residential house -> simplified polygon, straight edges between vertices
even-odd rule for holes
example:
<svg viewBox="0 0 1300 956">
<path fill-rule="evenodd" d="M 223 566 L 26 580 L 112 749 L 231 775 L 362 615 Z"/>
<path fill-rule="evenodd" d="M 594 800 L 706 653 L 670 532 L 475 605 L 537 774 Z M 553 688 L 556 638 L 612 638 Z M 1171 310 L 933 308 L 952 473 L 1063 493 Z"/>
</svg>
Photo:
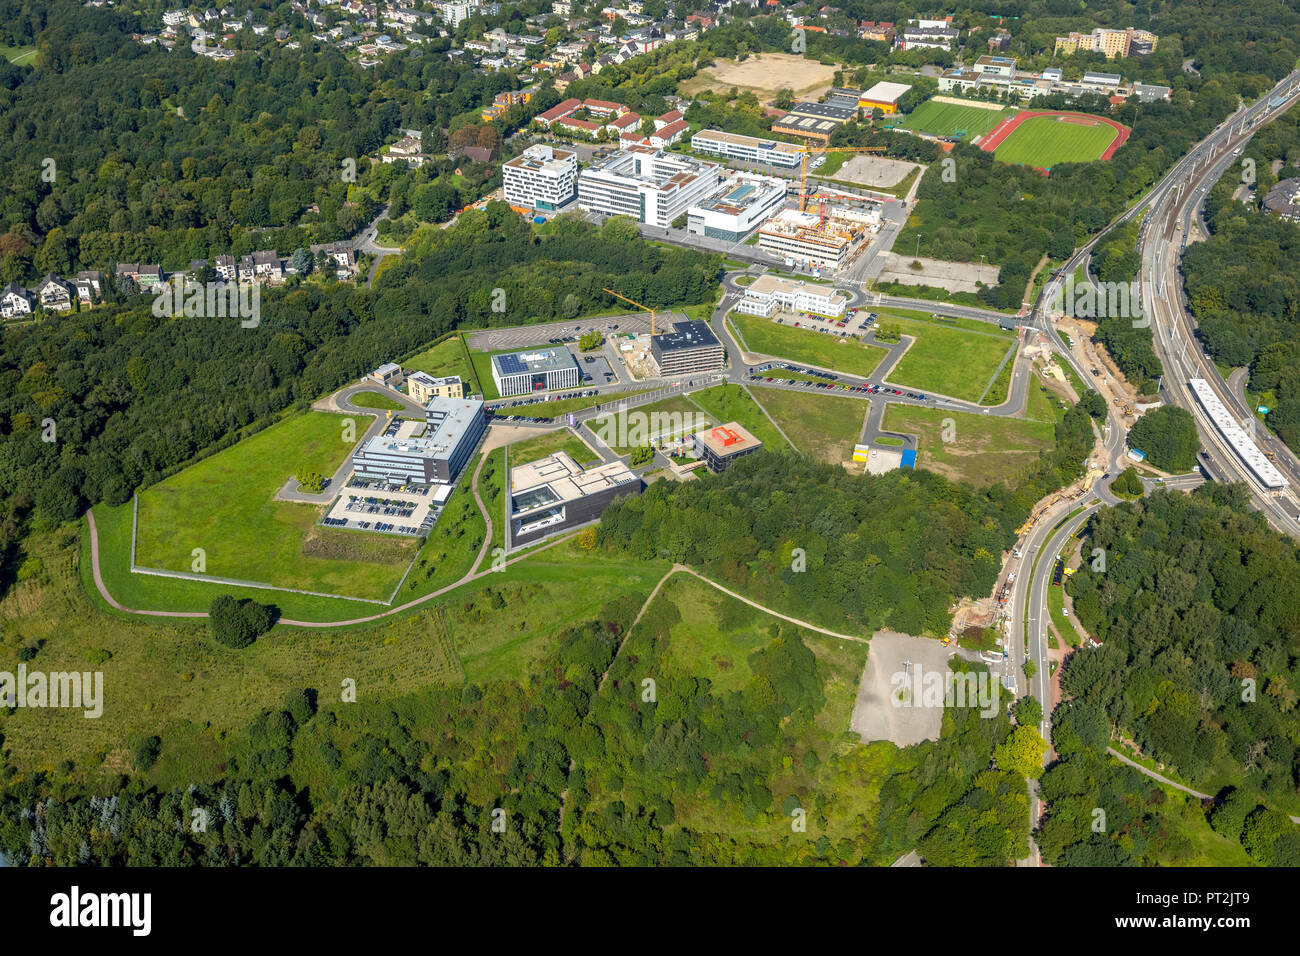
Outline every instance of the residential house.
<svg viewBox="0 0 1300 956">
<path fill-rule="evenodd" d="M 0 293 L 0 316 L 7 318 L 15 318 L 30 315 L 33 310 L 32 299 L 30 293 L 16 282 L 10 282 Z"/>
<path fill-rule="evenodd" d="M 57 311 L 66 311 L 72 308 L 73 296 L 74 292 L 72 286 L 64 280 L 52 274 L 48 274 L 39 281 L 36 287 L 36 293 L 42 310 Z"/>
<path fill-rule="evenodd" d="M 275 282 L 281 281 L 284 276 L 281 259 L 275 251 L 271 250 L 253 251 L 252 258 L 254 275 L 257 279 Z"/>
<path fill-rule="evenodd" d="M 355 270 L 356 264 L 356 253 L 354 248 L 346 242 L 342 241 L 310 245 L 309 250 L 315 258 L 326 257 L 334 264 L 336 273 L 339 278 L 349 278 Z"/>
<path fill-rule="evenodd" d="M 104 292 L 104 273 L 94 270 L 79 272 L 74 281 L 78 298 L 83 304 L 88 305 L 103 298 Z"/>
</svg>

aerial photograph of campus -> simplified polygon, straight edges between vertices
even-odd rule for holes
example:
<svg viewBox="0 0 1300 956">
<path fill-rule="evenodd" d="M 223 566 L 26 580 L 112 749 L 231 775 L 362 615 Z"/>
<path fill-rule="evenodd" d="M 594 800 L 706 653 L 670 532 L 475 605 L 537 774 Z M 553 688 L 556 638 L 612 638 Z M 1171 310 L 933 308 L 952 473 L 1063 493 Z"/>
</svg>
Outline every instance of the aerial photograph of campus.
<svg viewBox="0 0 1300 956">
<path fill-rule="evenodd" d="M 0 0 L 0 882 L 69 888 L 30 918 L 54 926 L 109 926 L 85 874 L 120 868 L 330 868 L 363 893 L 365 868 L 907 868 L 1000 867 L 1071 895 L 1112 876 L 1065 883 L 1072 868 L 1214 873 L 1165 900 L 1130 882 L 1100 913 L 1106 925 L 1249 927 L 1248 870 L 1300 865 L 1300 6 L 1285 0 L 976 0 L 932 7 L 900 0 L 375 0 Z"/>
</svg>

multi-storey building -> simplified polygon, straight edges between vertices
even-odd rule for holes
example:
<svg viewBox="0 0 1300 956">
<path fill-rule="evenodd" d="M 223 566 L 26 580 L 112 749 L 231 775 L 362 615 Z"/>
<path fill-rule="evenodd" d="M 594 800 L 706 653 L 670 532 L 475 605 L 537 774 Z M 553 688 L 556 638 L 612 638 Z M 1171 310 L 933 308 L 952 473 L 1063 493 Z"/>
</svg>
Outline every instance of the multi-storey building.
<svg viewBox="0 0 1300 956">
<path fill-rule="evenodd" d="M 535 144 L 524 150 L 523 154 L 503 164 L 504 193 L 507 203 L 515 206 L 548 210 L 557 210 L 569 204 L 577 195 L 577 175 L 578 167 L 576 153 L 570 150 L 554 148 L 546 144 Z"/>
<path fill-rule="evenodd" d="M 801 151 L 797 144 L 736 134 L 713 129 L 699 131 L 692 136 L 690 143 L 693 150 L 750 163 L 762 163 L 789 169 L 799 167 Z"/>
<path fill-rule="evenodd" d="M 434 377 L 422 371 L 416 371 L 406 378 L 407 394 L 416 402 L 426 405 L 435 398 L 443 398 L 460 399 L 464 398 L 464 386 L 459 376 Z"/>
<path fill-rule="evenodd" d="M 548 348 L 496 355 L 491 358 L 492 375 L 499 394 L 504 397 L 548 390 L 576 387 L 581 382 L 581 371 L 573 354 L 566 348 L 557 346 Z"/>
<path fill-rule="evenodd" d="M 835 287 L 800 281 L 788 281 L 769 274 L 761 276 L 745 289 L 745 295 L 735 306 L 737 312 L 768 317 L 779 311 L 806 313 L 833 318 L 842 317 L 847 305 L 847 296 Z"/>
<path fill-rule="evenodd" d="M 1099 28 L 1088 34 L 1072 32 L 1065 36 L 1056 38 L 1054 52 L 1058 54 L 1069 54 L 1079 51 L 1103 53 L 1107 58 L 1126 57 L 1133 55 L 1148 55 L 1156 49 L 1159 37 L 1148 31 L 1129 27 L 1122 30 Z"/>
<path fill-rule="evenodd" d="M 628 215 L 645 224 L 667 227 L 692 205 L 711 195 L 721 187 L 724 177 L 720 166 L 688 157 L 671 156 L 649 146 L 630 146 L 583 170 L 578 177 L 578 203 L 582 208 L 605 215 Z"/>
<path fill-rule="evenodd" d="M 651 353 L 661 376 L 671 376 L 697 374 L 721 370 L 725 363 L 725 350 L 707 323 L 695 320 L 673 323 L 673 331 L 658 334 L 651 338 Z"/>
<path fill-rule="evenodd" d="M 353 454 L 352 464 L 355 476 L 404 485 L 452 484 L 470 456 L 487 426 L 483 401 L 435 398 L 428 405 L 426 412 L 427 423 L 425 432 L 421 437 L 374 436 Z"/>
</svg>

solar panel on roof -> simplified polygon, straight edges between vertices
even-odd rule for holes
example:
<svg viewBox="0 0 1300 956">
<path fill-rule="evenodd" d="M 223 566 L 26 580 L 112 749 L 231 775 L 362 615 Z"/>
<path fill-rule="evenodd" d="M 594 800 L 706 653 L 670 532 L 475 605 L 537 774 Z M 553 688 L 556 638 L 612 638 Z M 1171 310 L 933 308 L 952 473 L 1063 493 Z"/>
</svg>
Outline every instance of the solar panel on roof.
<svg viewBox="0 0 1300 956">
<path fill-rule="evenodd" d="M 498 365 L 503 375 L 523 374 L 528 372 L 528 368 L 515 354 L 508 354 L 497 356 Z"/>
</svg>

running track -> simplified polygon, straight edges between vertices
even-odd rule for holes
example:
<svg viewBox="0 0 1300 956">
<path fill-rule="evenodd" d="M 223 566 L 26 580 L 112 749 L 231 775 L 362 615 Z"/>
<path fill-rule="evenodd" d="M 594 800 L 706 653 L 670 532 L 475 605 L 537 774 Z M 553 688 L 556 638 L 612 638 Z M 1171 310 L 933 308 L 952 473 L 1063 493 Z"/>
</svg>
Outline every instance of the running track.
<svg viewBox="0 0 1300 956">
<path fill-rule="evenodd" d="M 1021 125 L 1027 120 L 1038 117 L 1060 116 L 1077 117 L 1111 126 L 1116 130 L 1116 137 L 1098 159 L 1110 160 L 1116 151 L 1126 142 L 1132 130 L 1115 121 L 1097 115 L 1067 111 L 1022 111 L 1002 122 L 983 138 L 980 144 L 980 149 L 987 152 L 993 152 Z"/>
</svg>

